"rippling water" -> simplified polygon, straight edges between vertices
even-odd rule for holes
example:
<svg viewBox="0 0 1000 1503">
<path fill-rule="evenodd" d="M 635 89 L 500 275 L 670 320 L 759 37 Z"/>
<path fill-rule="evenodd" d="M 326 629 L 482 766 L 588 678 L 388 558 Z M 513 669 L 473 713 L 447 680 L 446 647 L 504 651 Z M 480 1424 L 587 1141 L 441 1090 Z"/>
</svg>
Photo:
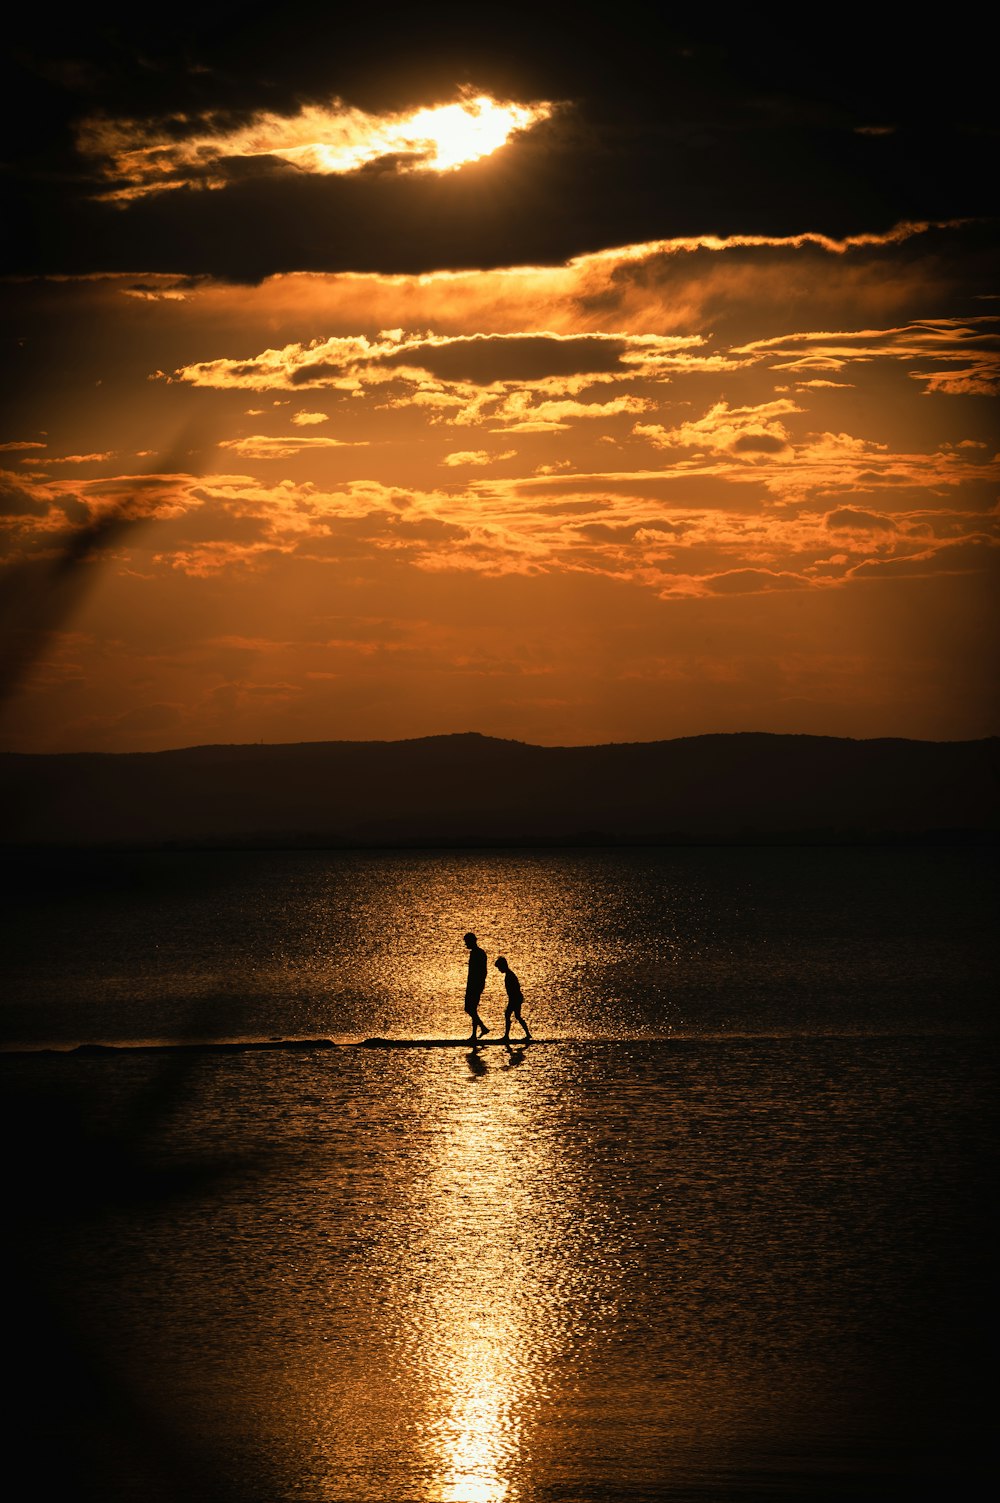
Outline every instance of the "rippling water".
<svg viewBox="0 0 1000 1503">
<path fill-rule="evenodd" d="M 996 860 L 992 850 L 697 849 L 693 850 L 364 854 L 263 852 L 147 855 L 65 866 L 54 892 L 50 872 L 37 895 L 29 877 L 5 917 L 5 999 L 0 1010 L 0 1036 L 12 1043 L 128 1042 L 198 1038 L 437 1036 L 462 1034 L 466 929 L 474 929 L 492 958 L 505 952 L 525 986 L 529 1014 L 546 1035 L 590 1038 L 715 1033 L 810 1033 L 980 1030 L 992 1026 L 995 983 Z M 504 996 L 501 977 L 491 968 L 483 1015 L 501 1020 Z"/>
<path fill-rule="evenodd" d="M 21 1218 L 7 1279 L 28 1318 L 10 1368 L 22 1379 L 11 1409 L 34 1471 L 80 1498 L 322 1503 L 376 1500 L 476 1503 L 974 1497 L 985 1483 L 987 1408 L 976 1365 L 990 1353 L 988 1222 L 995 1068 L 991 861 L 985 853 L 742 851 L 377 856 L 274 855 L 150 858 L 92 876 L 89 897 L 25 892 L 7 943 L 12 981 L 4 1017 L 15 1044 L 330 1036 L 337 1048 L 8 1054 L 0 1059 L 14 1169 L 7 1202 Z M 465 927 L 474 926 L 492 957 L 502 945 L 524 982 L 530 1026 L 545 1042 L 522 1048 L 366 1049 L 366 1036 L 460 1036 Z M 496 1022 L 504 994 L 494 971 L 484 1015 Z"/>
</svg>

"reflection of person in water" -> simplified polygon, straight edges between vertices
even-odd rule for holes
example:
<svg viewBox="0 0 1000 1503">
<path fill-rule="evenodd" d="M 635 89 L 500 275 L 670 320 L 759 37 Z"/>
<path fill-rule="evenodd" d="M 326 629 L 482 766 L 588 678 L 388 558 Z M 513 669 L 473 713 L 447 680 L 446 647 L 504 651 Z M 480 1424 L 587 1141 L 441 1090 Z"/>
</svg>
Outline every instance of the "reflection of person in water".
<svg viewBox="0 0 1000 1503">
<path fill-rule="evenodd" d="M 505 1031 L 503 1036 L 504 1042 L 509 1042 L 511 1019 L 516 1018 L 523 1031 L 525 1039 L 530 1040 L 532 1036 L 522 1017 L 521 1010 L 524 1000 L 523 993 L 518 978 L 509 965 L 505 956 L 498 956 L 495 961 L 495 966 L 503 974 L 507 996 L 507 1004 L 505 1010 Z"/>
<path fill-rule="evenodd" d="M 478 944 L 475 933 L 469 932 L 464 935 L 464 941 L 469 950 L 468 967 L 465 1000 L 465 1011 L 470 1015 L 471 1027 L 470 1042 L 475 1042 L 477 1035 L 481 1037 L 490 1031 L 479 1015 L 479 1002 L 486 985 L 487 973 L 487 954 Z"/>
</svg>

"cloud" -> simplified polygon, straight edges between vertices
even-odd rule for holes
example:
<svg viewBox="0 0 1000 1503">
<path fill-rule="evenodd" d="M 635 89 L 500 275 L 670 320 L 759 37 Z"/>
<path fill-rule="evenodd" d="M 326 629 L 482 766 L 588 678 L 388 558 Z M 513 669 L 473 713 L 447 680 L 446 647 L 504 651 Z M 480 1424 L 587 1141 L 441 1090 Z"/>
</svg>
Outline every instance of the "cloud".
<svg viewBox="0 0 1000 1503">
<path fill-rule="evenodd" d="M 594 333 L 575 335 L 552 332 L 455 335 L 434 334 L 414 335 L 392 328 L 371 338 L 363 334 L 342 335 L 265 350 L 255 357 L 235 359 L 220 358 L 177 368 L 169 380 L 221 389 L 296 390 L 308 387 L 356 390 L 362 384 L 384 384 L 398 379 L 416 384 L 430 376 L 448 390 L 463 391 L 468 387 L 519 386 L 542 384 L 558 379 L 653 375 L 700 365 L 699 356 L 691 352 L 704 342 L 699 335 L 675 335 Z"/>
<path fill-rule="evenodd" d="M 549 377 L 623 372 L 623 360 L 630 352 L 630 340 L 599 335 L 575 337 L 549 333 L 517 334 L 401 340 L 400 347 L 378 357 L 381 364 L 419 369 L 448 382 L 487 385 L 516 382 L 537 382 Z"/>
<path fill-rule="evenodd" d="M 315 600 L 339 590 L 389 591 L 393 599 L 412 600 L 417 578 L 434 578 L 436 599 L 467 599 L 461 592 L 498 579 L 537 584 L 539 610 L 576 597 L 586 581 L 664 606 L 689 601 L 721 617 L 732 603 L 794 594 L 812 599 L 877 586 L 881 580 L 972 575 L 985 567 L 985 519 L 925 507 L 892 514 L 854 505 L 789 505 L 771 490 L 772 476 L 725 449 L 706 451 L 705 463 L 721 473 L 634 471 L 503 476 L 485 450 L 452 451 L 473 461 L 463 476 L 460 464 L 447 465 L 448 485 L 393 485 L 367 478 L 325 489 L 309 479 L 269 481 L 247 474 L 159 477 L 154 489 L 173 500 L 155 525 L 115 539 L 104 568 L 120 581 L 141 580 L 149 599 L 180 599 L 174 591 L 217 580 L 221 594 L 237 602 L 231 634 L 249 642 L 254 634 L 243 622 L 248 587 L 256 597 L 276 602 L 282 620 L 292 597 Z M 280 691 L 287 663 L 300 683 L 306 668 L 325 684 L 355 670 L 326 650 L 297 641 L 260 679 Z M 125 476 L 78 485 L 82 517 L 96 506 L 103 484 L 109 494 L 127 485 Z M 251 683 L 257 674 L 229 661 L 220 646 L 211 659 L 228 684 Z M 68 482 L 51 480 L 31 487 L 54 507 L 73 496 Z M 763 403 L 728 407 L 723 420 L 760 421 Z M 393 648 L 396 661 L 426 647 L 433 626 L 425 623 L 408 648 Z M 381 648 L 344 647 L 343 653 L 384 668 Z M 870 457 L 864 441 L 854 440 L 845 453 L 858 465 Z M 975 465 L 978 450 L 954 450 L 950 462 Z M 771 413 L 763 419 L 800 422 L 801 412 Z M 17 518 L 24 528 L 47 526 L 43 517 Z M 173 680 L 154 697 L 174 702 Z M 935 544 L 933 527 L 946 534 Z"/>
<path fill-rule="evenodd" d="M 46 456 L 44 463 L 45 467 L 56 465 L 65 465 L 86 464 L 100 462 L 107 462 L 117 456 L 111 451 L 82 454 L 73 454 L 60 457 L 52 456 Z M 31 463 L 32 461 L 26 460 L 22 463 Z"/>
<path fill-rule="evenodd" d="M 890 517 L 861 510 L 851 507 L 844 507 L 827 514 L 825 521 L 827 528 L 836 531 L 858 531 L 862 532 L 879 531 L 890 532 L 895 531 L 898 524 Z"/>
<path fill-rule="evenodd" d="M 724 400 L 716 403 L 700 418 L 667 429 L 657 424 L 636 424 L 634 431 L 660 448 L 724 451 L 740 456 L 773 455 L 791 453 L 788 429 L 781 419 L 804 410 L 787 397 L 768 402 L 733 408 Z"/>
<path fill-rule="evenodd" d="M 786 438 L 767 432 L 748 432 L 742 434 L 733 440 L 730 446 L 732 452 L 738 454 L 773 454 L 785 452 L 789 446 Z"/>
<path fill-rule="evenodd" d="M 40 16 L 20 20 L 9 47 L 18 129 L 10 133 L 5 182 L 13 187 L 10 222 L 37 224 L 37 235 L 9 237 L 8 254 L 19 270 L 130 269 L 221 273 L 241 280 L 292 269 L 415 272 L 489 265 L 546 265 L 624 242 L 794 239 L 836 248 L 883 237 L 898 220 L 945 221 L 992 213 L 988 61 L 966 46 L 964 53 L 894 36 L 892 50 L 866 33 L 864 56 L 807 47 L 805 40 L 727 26 L 692 43 L 691 20 L 658 17 L 656 46 L 642 48 L 630 27 L 571 26 L 544 7 L 515 7 L 502 21 L 473 7 L 345 16 L 314 7 L 277 27 L 256 12 L 227 27 L 206 15 L 170 22 L 163 11 L 130 17 L 113 42 L 100 28 L 52 37 Z M 933 127 L 903 80 L 932 76 L 935 89 Z M 488 157 L 494 113 L 481 100 L 498 104 L 507 145 Z M 537 110 L 538 124 L 508 116 L 515 110 Z M 869 134 L 884 124 L 898 127 L 889 137 Z M 75 54 L 55 65 L 53 48 Z M 448 164 L 479 157 L 457 172 Z"/>
<path fill-rule="evenodd" d="M 574 529 L 581 537 L 603 543 L 631 544 L 636 542 L 647 543 L 665 541 L 683 536 L 691 527 L 691 523 L 676 524 L 659 519 L 652 519 L 648 522 L 630 521 L 620 523 L 590 522 L 575 524 Z"/>
<path fill-rule="evenodd" d="M 219 447 L 237 452 L 242 458 L 262 460 L 290 458 L 302 453 L 328 449 L 365 446 L 365 441 L 350 441 L 320 436 L 311 437 L 303 435 L 269 436 L 257 434 L 241 438 L 220 441 Z"/>
<path fill-rule="evenodd" d="M 291 415 L 291 421 L 298 426 L 309 426 L 321 424 L 329 421 L 329 414 L 300 410 Z"/>
<path fill-rule="evenodd" d="M 239 125 L 216 113 L 192 117 L 179 114 L 159 120 L 117 119 L 93 115 L 79 124 L 75 142 L 80 153 L 99 162 L 101 175 L 109 185 L 98 197 L 118 204 L 177 189 L 226 187 L 240 165 L 266 170 L 280 163 L 300 173 L 324 176 L 354 174 L 381 162 L 394 172 L 446 172 L 493 154 L 513 136 L 550 117 L 554 106 L 544 101 L 521 104 L 502 102 L 464 88 L 453 100 L 427 105 L 404 113 L 370 114 L 337 98 L 323 105 L 307 104 L 288 116 L 260 110 Z"/>
<path fill-rule="evenodd" d="M 456 424 L 480 420 L 488 423 L 493 431 L 533 433 L 566 431 L 575 420 L 598 420 L 638 413 L 646 410 L 650 404 L 646 399 L 636 396 L 616 397 L 604 402 L 582 402 L 569 399 L 532 402 L 531 393 L 515 391 L 490 410 L 465 409 L 450 420 Z"/>
<path fill-rule="evenodd" d="M 916 579 L 944 575 L 980 574 L 987 570 L 995 571 L 1000 561 L 1000 539 L 987 536 L 974 536 L 950 542 L 945 542 L 934 548 L 906 557 L 864 560 L 850 569 L 851 577 L 858 580 L 881 578 Z"/>
<path fill-rule="evenodd" d="M 769 591 L 809 588 L 810 580 L 792 573 L 763 569 L 742 568 L 730 570 L 722 574 L 707 576 L 702 583 L 705 589 L 714 594 L 735 594 L 758 593 Z"/>
<path fill-rule="evenodd" d="M 1000 368 L 995 360 L 985 360 L 962 369 L 927 372 L 914 371 L 909 373 L 912 379 L 925 382 L 928 395 L 937 392 L 952 396 L 979 395 L 992 397 L 1000 393 Z"/>
<path fill-rule="evenodd" d="M 926 382 L 928 391 L 989 394 L 1000 389 L 1000 319 L 993 314 L 968 318 L 929 319 L 897 328 L 868 329 L 846 332 L 802 332 L 757 339 L 737 348 L 735 354 L 764 359 L 773 369 L 793 371 L 816 370 L 840 371 L 856 364 L 864 364 L 879 360 L 913 363 L 938 362 L 940 369 L 909 371 L 913 379 Z"/>
<path fill-rule="evenodd" d="M 488 466 L 494 463 L 516 457 L 517 450 L 506 450 L 493 454 L 483 450 L 475 451 L 455 451 L 446 455 L 441 462 L 444 466 L 453 467 L 468 466 L 481 467 Z"/>
<path fill-rule="evenodd" d="M 14 476 L 0 471 L 0 517 L 7 518 L 30 517 L 40 518 L 48 515 L 50 508 L 49 499 L 33 493 L 31 489 L 25 489 Z"/>
<path fill-rule="evenodd" d="M 908 225 L 906 235 L 889 233 L 862 247 L 827 250 L 799 237 L 718 240 L 711 249 L 708 240 L 628 244 L 550 264 L 444 272 L 422 276 L 365 274 L 276 276 L 251 289 L 188 278 L 191 302 L 241 330 L 255 311 L 263 328 L 288 323 L 343 335 L 393 329 L 398 341 L 406 328 L 454 338 L 503 334 L 527 340 L 559 334 L 571 339 L 589 334 L 671 336 L 676 370 L 734 371 L 755 364 L 761 355 L 734 356 L 730 350 L 756 336 L 839 327 L 836 322 L 817 323 L 824 314 L 839 320 L 845 307 L 869 320 L 891 314 L 925 313 L 929 300 L 948 302 L 957 286 L 969 281 L 991 285 L 993 254 L 968 226 L 941 230 Z M 106 286 L 121 295 L 136 283 L 134 278 L 106 278 Z M 671 348 L 652 346 L 659 368 L 669 371 Z M 334 351 L 333 368 L 344 365 L 343 352 Z M 418 346 L 425 336 L 419 332 L 404 336 Z M 601 361 L 602 351 L 591 347 L 589 360 Z M 169 289 L 176 278 L 151 279 Z M 705 348 L 708 333 L 714 334 L 714 349 Z"/>
<path fill-rule="evenodd" d="M 189 473 L 150 473 L 66 479 L 41 476 L 19 477 L 0 471 L 0 494 L 6 515 L 37 519 L 34 525 L 25 524 L 22 541 L 31 538 L 51 546 L 54 540 L 65 547 L 67 527 L 84 535 L 99 531 L 104 548 L 108 538 L 127 533 L 132 524 L 178 517 L 198 502 L 194 498 L 198 480 Z"/>
<path fill-rule="evenodd" d="M 904 452 L 887 443 L 842 432 L 811 430 L 808 409 L 786 398 L 771 401 L 732 409 L 726 401 L 717 402 L 703 414 L 670 428 L 657 423 L 637 423 L 632 432 L 666 452 L 675 473 L 712 475 L 729 480 L 750 468 L 758 475 L 772 497 L 789 501 L 819 497 L 864 495 L 874 490 L 904 490 L 925 487 L 988 486 L 996 481 L 996 471 L 990 464 L 976 460 L 972 451 L 947 444 L 930 452 Z"/>
</svg>

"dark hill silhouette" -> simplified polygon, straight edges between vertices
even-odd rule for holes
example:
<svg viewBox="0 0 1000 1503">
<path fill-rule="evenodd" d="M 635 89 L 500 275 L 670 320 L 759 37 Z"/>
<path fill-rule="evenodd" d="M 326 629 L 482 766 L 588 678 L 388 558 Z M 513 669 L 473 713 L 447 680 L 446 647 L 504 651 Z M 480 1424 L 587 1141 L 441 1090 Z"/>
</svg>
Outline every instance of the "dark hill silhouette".
<svg viewBox="0 0 1000 1503">
<path fill-rule="evenodd" d="M 379 846 L 518 843 L 779 841 L 992 838 L 997 830 L 1000 740 L 937 742 L 746 733 L 579 747 L 542 747 L 470 733 L 391 742 L 328 742 L 279 745 L 217 745 L 151 753 L 1 754 L 0 783 L 6 844 Z"/>
</svg>

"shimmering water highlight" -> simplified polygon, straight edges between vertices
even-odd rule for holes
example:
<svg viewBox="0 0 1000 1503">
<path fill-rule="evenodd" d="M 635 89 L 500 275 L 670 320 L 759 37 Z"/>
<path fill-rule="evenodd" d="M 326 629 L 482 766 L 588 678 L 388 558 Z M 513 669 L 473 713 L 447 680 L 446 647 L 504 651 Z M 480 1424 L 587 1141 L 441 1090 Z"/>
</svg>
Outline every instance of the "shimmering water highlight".
<svg viewBox="0 0 1000 1503">
<path fill-rule="evenodd" d="M 354 856 L 253 854 L 132 861 L 82 894 L 22 896 L 9 932 L 12 986 L 3 1014 L 16 1046 L 0 1057 L 9 1162 L 4 1284 L 16 1294 L 12 1320 L 10 1427 L 55 1494 L 116 1503 L 696 1503 L 932 1501 L 980 1495 L 988 1472 L 988 1404 L 978 1374 L 991 1357 L 991 1175 L 995 1138 L 997 964 L 986 917 L 996 895 L 987 852 L 713 852 Z M 460 1038 L 465 929 L 471 922 L 489 948 L 516 955 L 532 1025 L 549 1042 L 513 1048 L 363 1048 L 370 1036 Z M 329 1047 L 137 1049 L 140 1041 L 300 1039 L 337 1036 Z M 83 1040 L 120 1046 L 97 1054 L 68 1048 Z M 503 1001 L 498 985 L 483 1011 L 495 1023 Z"/>
</svg>

